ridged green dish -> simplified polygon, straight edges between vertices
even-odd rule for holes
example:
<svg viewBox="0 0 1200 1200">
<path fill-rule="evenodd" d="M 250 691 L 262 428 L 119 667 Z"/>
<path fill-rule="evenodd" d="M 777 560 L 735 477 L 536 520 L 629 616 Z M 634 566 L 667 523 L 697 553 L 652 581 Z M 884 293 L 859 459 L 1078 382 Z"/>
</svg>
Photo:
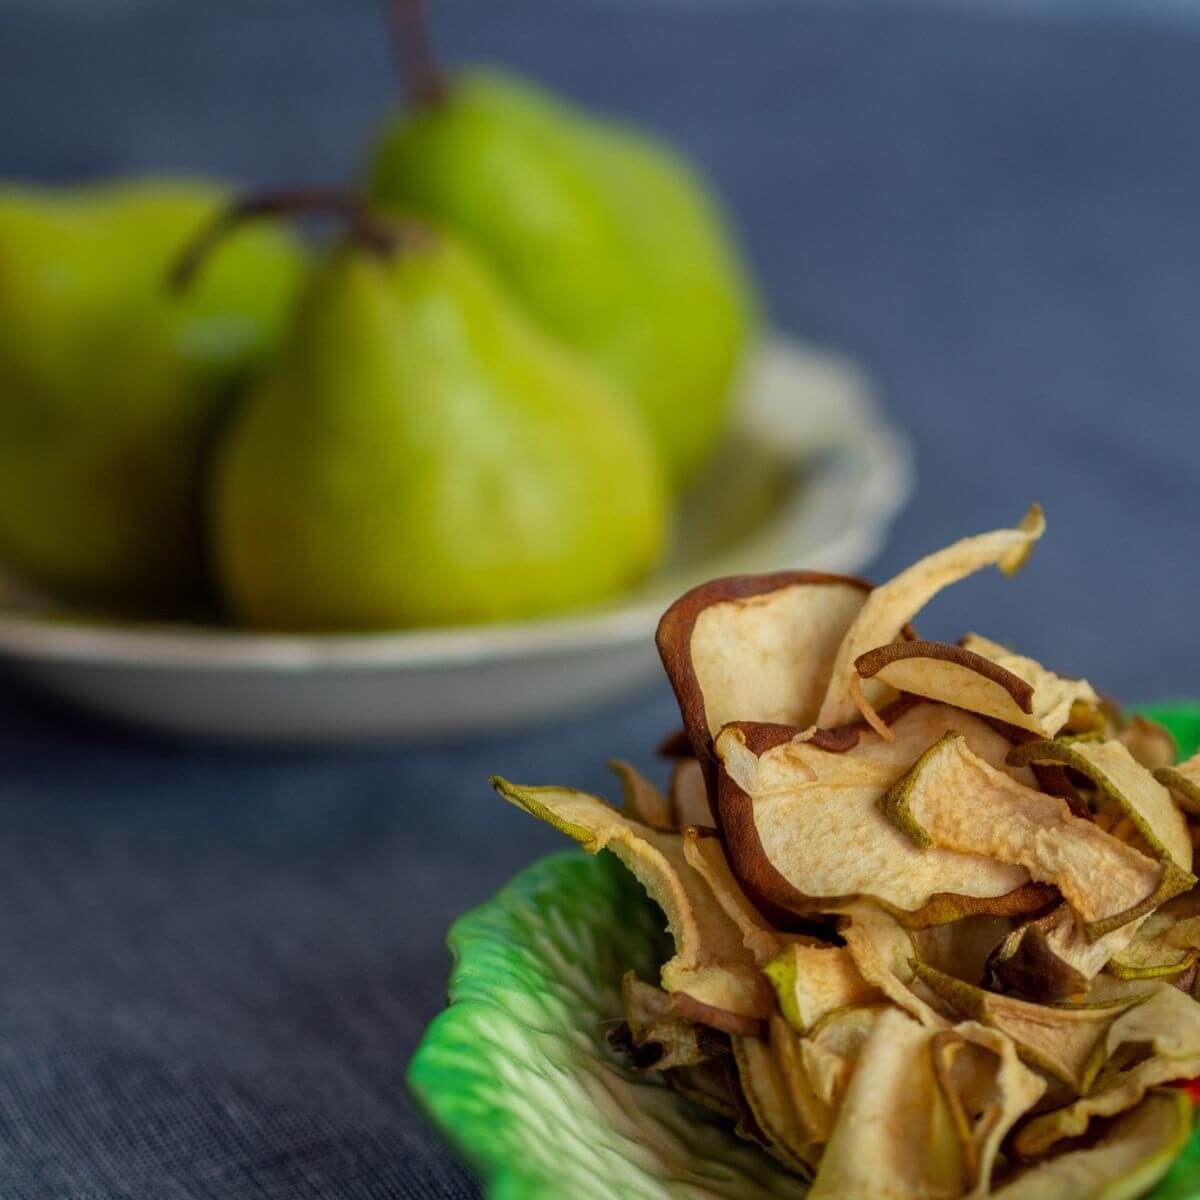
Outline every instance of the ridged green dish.
<svg viewBox="0 0 1200 1200">
<path fill-rule="evenodd" d="M 765 1154 L 734 1136 L 722 1123 L 662 1085 L 627 1072 L 606 1043 L 606 1031 L 623 1016 L 619 990 L 622 973 L 631 967 L 650 978 L 665 954 L 662 916 L 616 859 L 567 851 L 544 859 L 524 871 L 497 896 L 456 922 L 448 938 L 455 957 L 448 1008 L 431 1023 L 409 1069 L 410 1088 L 426 1114 L 486 1182 L 489 1200 L 669 1200 L 799 1198 L 808 1189 Z M 1200 1137 L 1196 1133 L 1175 1167 L 1151 1194 L 1154 1200 L 1200 1200 Z M 1171 728 L 1185 757 L 1200 745 L 1200 705 L 1179 703 L 1142 709 Z"/>
</svg>

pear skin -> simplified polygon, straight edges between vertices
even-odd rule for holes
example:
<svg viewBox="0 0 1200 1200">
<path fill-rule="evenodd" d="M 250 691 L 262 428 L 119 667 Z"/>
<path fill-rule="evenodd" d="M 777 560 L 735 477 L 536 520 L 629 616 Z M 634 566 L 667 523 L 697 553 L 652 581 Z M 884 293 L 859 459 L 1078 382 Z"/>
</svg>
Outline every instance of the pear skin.
<svg viewBox="0 0 1200 1200">
<path fill-rule="evenodd" d="M 530 324 L 466 249 L 441 232 L 421 228 L 389 257 L 349 244 L 333 252 L 308 287 L 284 349 L 256 386 L 230 430 L 217 467 L 213 497 L 214 556 L 228 603 L 239 620 L 257 628 L 361 630 L 487 622 L 523 618 L 602 600 L 638 581 L 660 558 L 667 530 L 667 504 L 661 471 L 642 425 L 605 381 Z"/>
</svg>

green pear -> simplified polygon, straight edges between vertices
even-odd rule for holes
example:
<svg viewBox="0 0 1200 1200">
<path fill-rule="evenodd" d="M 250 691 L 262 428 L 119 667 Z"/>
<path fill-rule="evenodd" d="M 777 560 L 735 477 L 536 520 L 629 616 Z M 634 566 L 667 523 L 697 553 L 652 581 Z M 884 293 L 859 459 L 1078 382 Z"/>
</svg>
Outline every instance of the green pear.
<svg viewBox="0 0 1200 1200">
<path fill-rule="evenodd" d="M 370 189 L 377 199 L 426 216 L 456 231 L 472 245 L 542 328 L 585 356 L 632 400 L 642 413 L 676 486 L 686 483 L 706 461 L 724 427 L 735 376 L 751 329 L 753 307 L 745 271 L 720 213 L 698 176 L 676 153 L 645 135 L 584 113 L 553 94 L 496 72 L 474 72 L 445 82 L 415 87 L 412 106 L 387 120 L 371 162 Z"/>
<path fill-rule="evenodd" d="M 317 269 L 301 301 L 283 349 L 251 390 L 229 430 L 216 466 L 213 527 L 218 574 L 233 614 L 253 627 L 296 630 L 393 628 L 522 618 L 599 600 L 633 583 L 656 563 L 664 544 L 668 510 L 657 456 L 640 421 L 603 378 L 529 323 L 470 252 L 441 231 L 404 222 L 390 248 L 349 239 Z"/>
<path fill-rule="evenodd" d="M 195 288 L 175 295 L 167 287 L 168 267 L 194 235 L 227 202 L 224 189 L 208 183 L 151 179 L 68 189 L 0 187 L 0 567 L 64 601 L 139 613 L 168 612 L 196 601 L 205 569 L 203 472 L 211 438 L 235 382 L 273 348 L 300 283 L 302 264 L 296 243 L 277 229 L 246 230 L 222 247 Z"/>
</svg>

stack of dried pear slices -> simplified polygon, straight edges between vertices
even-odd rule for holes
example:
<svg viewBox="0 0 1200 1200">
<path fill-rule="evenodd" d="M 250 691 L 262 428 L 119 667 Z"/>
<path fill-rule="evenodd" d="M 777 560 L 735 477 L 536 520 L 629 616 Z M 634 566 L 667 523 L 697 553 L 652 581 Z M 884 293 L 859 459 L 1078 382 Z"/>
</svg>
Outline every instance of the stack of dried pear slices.
<svg viewBox="0 0 1200 1200">
<path fill-rule="evenodd" d="M 1200 1005 L 1195 998 L 1200 919 L 1189 817 L 1200 819 L 1200 757 L 1176 766 L 1170 735 L 1144 718 L 1125 719 L 1084 680 L 1066 679 L 990 640 L 970 634 L 956 645 L 920 640 L 908 624 L 938 590 L 988 565 L 1017 571 L 1045 528 L 1035 507 L 1017 527 L 966 539 L 926 558 L 878 588 L 855 579 L 799 572 L 715 581 L 683 596 L 663 615 L 657 642 L 685 722 L 668 796 L 623 764 L 624 809 L 579 791 L 493 782 L 503 796 L 596 852 L 605 848 L 620 858 L 664 911 L 675 947 L 656 984 L 625 978 L 626 1020 L 612 1040 L 632 1063 L 723 1115 L 793 1171 L 812 1178 L 812 1200 L 1137 1197 L 1165 1173 L 1193 1127 L 1187 1094 L 1160 1085 L 1200 1075 Z"/>
</svg>

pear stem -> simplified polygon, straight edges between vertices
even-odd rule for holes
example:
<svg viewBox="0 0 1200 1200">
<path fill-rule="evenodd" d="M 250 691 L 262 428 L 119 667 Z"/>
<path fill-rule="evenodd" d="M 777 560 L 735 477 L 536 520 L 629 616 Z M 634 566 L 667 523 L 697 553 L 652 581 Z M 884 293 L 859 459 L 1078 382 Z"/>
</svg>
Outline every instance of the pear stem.
<svg viewBox="0 0 1200 1200">
<path fill-rule="evenodd" d="M 169 289 L 179 292 L 189 287 L 217 246 L 234 231 L 252 221 L 272 217 L 315 215 L 331 216 L 343 222 L 350 238 L 356 243 L 382 257 L 391 255 L 404 239 L 404 228 L 384 221 L 374 213 L 363 196 L 355 191 L 330 188 L 292 188 L 251 193 L 235 200 L 211 220 L 186 246 L 170 268 L 167 281 Z"/>
<path fill-rule="evenodd" d="M 434 52 L 425 0 L 392 0 L 392 15 L 393 37 L 397 61 L 402 64 L 410 102 L 419 107 L 433 107 L 445 100 L 448 90 L 447 81 Z"/>
</svg>

